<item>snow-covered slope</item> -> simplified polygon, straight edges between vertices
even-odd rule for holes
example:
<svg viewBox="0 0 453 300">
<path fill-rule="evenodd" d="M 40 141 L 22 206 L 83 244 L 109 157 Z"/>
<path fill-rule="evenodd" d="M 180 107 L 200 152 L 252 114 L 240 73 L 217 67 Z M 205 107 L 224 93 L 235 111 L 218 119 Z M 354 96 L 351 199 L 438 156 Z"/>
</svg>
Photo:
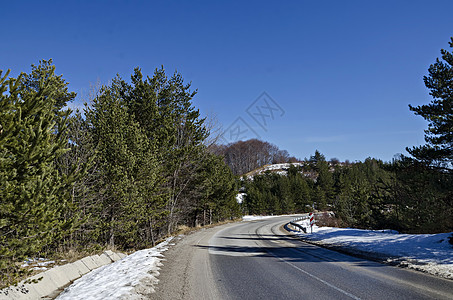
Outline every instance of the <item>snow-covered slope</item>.
<svg viewBox="0 0 453 300">
<path fill-rule="evenodd" d="M 275 172 L 279 174 L 286 175 L 291 165 L 292 165 L 296 167 L 302 166 L 305 164 L 301 162 L 296 162 L 298 163 L 283 163 L 266 165 L 249 172 L 245 175 L 247 178 L 251 178 L 256 175 L 260 175 L 266 172 L 267 171 Z"/>
<path fill-rule="evenodd" d="M 343 248 L 349 252 L 355 252 L 363 254 L 367 254 L 374 258 L 382 259 L 386 261 L 446 278 L 453 279 L 453 245 L 449 243 L 449 239 L 453 237 L 453 232 L 437 234 L 400 234 L 394 231 L 388 230 L 380 231 L 346 228 L 320 227 L 313 225 L 313 234 L 309 233 L 298 233 L 302 239 L 326 246 L 334 246 Z M 309 220 L 303 220 L 297 222 L 307 228 Z"/>
</svg>

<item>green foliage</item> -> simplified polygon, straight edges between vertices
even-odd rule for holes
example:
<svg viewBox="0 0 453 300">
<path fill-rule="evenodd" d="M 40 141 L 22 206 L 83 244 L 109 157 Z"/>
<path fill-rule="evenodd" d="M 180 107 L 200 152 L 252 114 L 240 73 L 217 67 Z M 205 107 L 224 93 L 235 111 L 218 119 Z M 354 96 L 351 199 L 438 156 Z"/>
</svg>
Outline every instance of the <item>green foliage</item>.
<svg viewBox="0 0 453 300">
<path fill-rule="evenodd" d="M 334 197 L 333 184 L 334 184 L 331 170 L 329 165 L 324 156 L 320 152 L 316 150 L 315 155 L 310 158 L 310 168 L 314 170 L 318 175 L 316 179 L 315 188 L 313 192 L 313 199 L 316 203 L 316 208 L 322 210 L 327 208 L 327 203 L 331 203 Z"/>
<path fill-rule="evenodd" d="M 382 214 L 385 210 L 385 203 L 383 198 L 384 192 L 381 188 L 382 184 L 387 183 L 389 179 L 390 174 L 384 170 L 382 161 L 369 158 L 362 162 L 356 163 L 349 167 L 337 169 L 335 176 L 337 180 L 335 184 L 337 192 L 335 204 L 335 208 L 338 215 L 345 222 L 351 226 L 367 228 L 375 228 L 386 225 Z"/>
<path fill-rule="evenodd" d="M 190 84 L 184 84 L 180 73 L 167 78 L 163 69 L 157 69 L 152 77 L 144 78 L 138 68 L 133 73 L 130 84 L 118 77 L 109 85 L 101 88 L 83 114 L 63 109 L 66 103 L 74 99 L 75 94 L 68 92 L 67 84 L 60 76 L 56 76 L 51 61 L 41 61 L 38 66 L 32 66 L 32 74 L 23 74 L 17 79 L 2 76 L 0 82 L 0 218 L 0 276 L 3 284 L 11 282 L 22 273 L 17 263 L 25 257 L 43 255 L 63 249 L 83 247 L 100 248 L 107 246 L 134 249 L 152 246 L 179 225 L 206 224 L 240 216 L 240 208 L 235 198 L 237 191 L 237 179 L 219 156 L 212 154 L 205 144 L 208 132 L 198 111 L 191 103 L 196 93 L 190 91 Z"/>
<path fill-rule="evenodd" d="M 305 212 L 311 209 L 311 194 L 312 190 L 309 186 L 311 180 L 304 177 L 295 166 L 289 169 L 288 176 L 267 172 L 262 175 L 257 175 L 250 179 L 243 178 L 243 182 L 247 195 L 243 204 L 249 214 L 281 214 L 301 212 Z"/>
<path fill-rule="evenodd" d="M 350 165 L 338 164 L 334 166 L 328 164 L 318 151 L 302 168 L 291 167 L 286 176 L 268 172 L 262 175 L 257 175 L 252 180 L 243 179 L 243 185 L 247 194 L 244 204 L 247 212 L 253 214 L 280 214 L 310 211 L 313 203 L 318 210 L 333 210 L 344 225 L 361 228 L 374 229 L 392 228 L 404 232 L 416 232 L 420 233 L 453 231 L 453 225 L 451 217 L 453 211 L 453 176 L 448 172 L 443 172 L 411 159 L 403 157 L 391 163 L 385 163 L 379 160 L 369 158 L 362 162 L 357 162 Z"/>
<path fill-rule="evenodd" d="M 392 181 L 386 187 L 388 191 L 389 201 L 392 205 L 389 213 L 391 217 L 390 221 L 396 229 L 407 232 L 428 233 L 444 232 L 453 231 L 453 221 L 451 217 L 453 214 L 453 176 L 447 172 L 440 172 L 425 164 L 406 157 L 402 157 L 398 160 L 395 160 L 388 168 L 392 173 Z"/>
<path fill-rule="evenodd" d="M 189 191 L 197 179 L 197 175 L 206 151 L 203 141 L 207 138 L 208 133 L 204 125 L 204 119 L 200 118 L 199 111 L 193 107 L 191 100 L 197 93 L 190 91 L 190 84 L 185 84 L 181 75 L 176 72 L 171 78 L 167 78 L 164 68 L 156 69 L 153 77 L 144 79 L 140 69 L 136 68 L 131 78 L 132 85 L 121 81 L 122 88 L 121 94 L 127 104 L 129 111 L 136 119 L 155 148 L 155 156 L 160 161 L 162 168 L 161 175 L 164 180 L 162 186 L 162 193 L 166 195 L 166 210 L 168 214 L 167 222 L 167 233 L 169 233 L 177 226 L 180 219 L 184 219 L 187 214 L 185 208 L 191 206 L 193 192 Z"/>
<path fill-rule="evenodd" d="M 22 74 L 21 78 L 21 84 L 26 91 L 31 92 L 39 92 L 41 88 L 39 83 L 43 80 L 46 81 L 47 85 L 51 86 L 53 91 L 52 96 L 52 100 L 48 100 L 53 102 L 54 110 L 57 114 L 65 107 L 67 103 L 73 101 L 76 96 L 76 92 L 69 92 L 67 85 L 68 85 L 62 77 L 62 75 L 58 76 L 53 73 L 55 68 L 52 64 L 52 59 L 49 60 L 41 60 L 38 66 L 32 64 L 32 72 L 29 74 Z"/>
<path fill-rule="evenodd" d="M 86 116 L 96 155 L 97 170 L 95 187 L 98 192 L 101 207 L 100 222 L 102 234 L 102 238 L 112 246 L 130 247 L 150 243 L 152 239 L 150 224 L 150 219 L 154 218 L 155 204 L 161 198 L 155 195 L 158 174 L 160 170 L 155 155 L 155 147 L 147 136 L 145 130 L 130 112 L 127 102 L 122 96 L 124 85 L 120 78 L 116 78 L 109 87 L 105 87 L 100 91 L 100 95 L 93 100 L 92 106 L 87 109 Z"/>
<path fill-rule="evenodd" d="M 430 104 L 415 107 L 409 106 L 414 113 L 421 116 L 428 121 L 428 128 L 425 132 L 425 140 L 427 144 L 419 147 L 407 148 L 408 152 L 417 159 L 431 165 L 443 167 L 452 168 L 453 160 L 453 53 L 443 49 L 441 50 L 442 60 L 436 59 L 436 62 L 428 68 L 429 75 L 424 77 L 425 86 L 430 90 L 430 94 L 433 98 Z M 453 47 L 453 38 L 451 38 L 450 47 Z"/>
<path fill-rule="evenodd" d="M 208 133 L 198 112 L 190 102 L 195 93 L 190 91 L 190 85 L 184 84 L 181 75 L 177 74 L 167 79 L 164 69 L 157 69 L 152 77 L 144 78 L 138 67 L 133 73 L 130 84 L 118 77 L 109 86 L 103 87 L 91 106 L 86 109 L 86 120 L 91 141 L 89 147 L 95 149 L 96 170 L 93 174 L 94 182 L 92 188 L 99 205 L 89 208 L 97 217 L 91 216 L 93 232 L 98 234 L 99 241 L 124 248 L 144 247 L 169 234 L 180 224 L 204 224 L 238 215 L 239 208 L 234 199 L 235 189 L 235 178 L 220 158 L 209 153 L 204 143 Z"/>
<path fill-rule="evenodd" d="M 196 226 L 200 224 L 204 225 L 228 219 L 236 218 L 240 216 L 240 207 L 235 198 L 237 191 L 237 183 L 235 177 L 223 161 L 221 157 L 207 152 L 205 158 L 202 162 L 202 166 L 198 173 L 196 182 L 195 183 L 194 194 L 195 203 L 191 214 L 187 216 L 187 223 L 192 224 Z"/>
<path fill-rule="evenodd" d="M 16 263 L 28 256 L 36 255 L 51 243 L 57 240 L 72 229 L 75 218 L 67 218 L 66 212 L 73 209 L 70 202 L 70 189 L 81 173 L 74 170 L 65 174 L 59 173 L 55 166 L 55 161 L 67 151 L 67 118 L 70 111 L 61 109 L 66 101 L 74 95 L 67 93 L 66 84 L 60 76 L 56 76 L 50 62 L 42 61 L 39 66 L 33 66 L 32 75 L 22 74 L 17 78 L 6 79 L 8 72 L 0 79 L 0 197 L 0 277 L 7 282 L 13 282 L 15 276 L 21 273 Z"/>
</svg>

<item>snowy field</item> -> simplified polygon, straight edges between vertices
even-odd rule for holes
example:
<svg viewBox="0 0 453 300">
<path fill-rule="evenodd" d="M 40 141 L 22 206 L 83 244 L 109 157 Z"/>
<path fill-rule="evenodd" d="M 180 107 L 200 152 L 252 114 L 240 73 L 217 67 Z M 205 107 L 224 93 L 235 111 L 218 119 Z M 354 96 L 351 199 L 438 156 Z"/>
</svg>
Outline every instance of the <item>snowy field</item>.
<svg viewBox="0 0 453 300">
<path fill-rule="evenodd" d="M 446 278 L 453 279 L 453 245 L 448 242 L 453 233 L 429 234 L 400 234 L 394 231 L 389 230 L 379 231 L 354 229 L 348 228 L 320 227 L 313 225 L 313 234 L 309 233 L 301 233 L 299 234 L 302 239 L 321 245 L 341 247 L 350 252 L 364 254 L 377 259 L 382 259 L 390 263 L 393 263 Z M 303 220 L 297 222 L 308 229 L 309 220 Z M 309 228 L 306 232 L 310 232 Z"/>
<path fill-rule="evenodd" d="M 168 249 L 169 243 L 172 238 L 166 240 L 155 247 L 138 251 L 114 263 L 99 268 L 83 276 L 77 280 L 55 299 L 74 300 L 123 299 L 144 299 L 144 297 L 154 291 L 152 287 L 156 285 L 158 281 L 157 278 L 163 257 L 162 253 Z"/>
</svg>

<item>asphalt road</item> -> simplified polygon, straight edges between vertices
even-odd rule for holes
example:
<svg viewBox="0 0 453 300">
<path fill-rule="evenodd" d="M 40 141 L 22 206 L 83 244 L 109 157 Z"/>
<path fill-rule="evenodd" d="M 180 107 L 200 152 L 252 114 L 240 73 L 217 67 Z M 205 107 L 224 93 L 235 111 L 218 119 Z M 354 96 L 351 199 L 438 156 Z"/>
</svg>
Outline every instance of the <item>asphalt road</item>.
<svg viewBox="0 0 453 300">
<path fill-rule="evenodd" d="M 434 277 L 426 274 L 353 257 L 305 243 L 288 235 L 280 226 L 291 220 L 289 216 L 256 221 L 236 223 L 200 231 L 185 237 L 166 253 L 156 292 L 151 299 L 319 299 L 453 299 L 453 281 Z"/>
</svg>

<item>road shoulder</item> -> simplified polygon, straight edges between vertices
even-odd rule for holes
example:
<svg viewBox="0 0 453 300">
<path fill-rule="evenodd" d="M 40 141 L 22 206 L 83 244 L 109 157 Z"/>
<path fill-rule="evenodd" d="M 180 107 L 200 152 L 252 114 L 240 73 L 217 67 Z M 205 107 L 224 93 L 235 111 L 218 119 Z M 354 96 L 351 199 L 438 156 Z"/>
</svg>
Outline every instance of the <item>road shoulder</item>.
<svg viewBox="0 0 453 300">
<path fill-rule="evenodd" d="M 209 254 L 209 239 L 217 232 L 229 226 L 233 226 L 238 223 L 231 223 L 205 229 L 201 229 L 183 236 L 179 236 L 174 239 L 175 245 L 171 246 L 164 254 L 163 264 L 158 278 L 159 282 L 155 289 L 155 293 L 151 294 L 151 299 L 186 299 L 190 300 L 209 299 L 221 299 L 212 275 Z"/>
</svg>

